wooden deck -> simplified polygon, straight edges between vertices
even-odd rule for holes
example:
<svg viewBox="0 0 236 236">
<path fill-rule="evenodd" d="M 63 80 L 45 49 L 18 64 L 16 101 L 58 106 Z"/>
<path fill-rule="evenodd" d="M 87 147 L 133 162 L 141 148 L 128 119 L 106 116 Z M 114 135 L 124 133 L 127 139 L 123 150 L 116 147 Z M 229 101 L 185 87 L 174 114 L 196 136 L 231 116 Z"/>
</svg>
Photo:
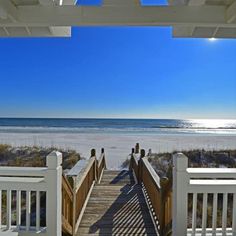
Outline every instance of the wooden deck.
<svg viewBox="0 0 236 236">
<path fill-rule="evenodd" d="M 130 171 L 113 171 L 105 170 L 102 178 L 100 184 L 96 184 L 93 189 L 87 205 L 76 236 L 99 235 L 103 236 L 114 235 L 124 236 L 127 235 L 153 236 L 157 234 L 147 205 L 140 185 L 136 184 L 133 175 Z"/>
</svg>

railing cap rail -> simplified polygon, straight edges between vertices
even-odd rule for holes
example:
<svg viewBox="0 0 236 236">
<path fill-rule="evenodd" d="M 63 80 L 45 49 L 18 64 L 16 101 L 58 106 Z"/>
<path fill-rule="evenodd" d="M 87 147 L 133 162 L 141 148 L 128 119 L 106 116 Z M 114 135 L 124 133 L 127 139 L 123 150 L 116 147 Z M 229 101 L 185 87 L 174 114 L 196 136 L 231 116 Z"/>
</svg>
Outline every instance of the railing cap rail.
<svg viewBox="0 0 236 236">
<path fill-rule="evenodd" d="M 90 170 L 90 169 L 94 163 L 96 159 L 94 158 L 96 157 L 91 157 L 88 161 L 86 166 L 81 171 L 77 176 L 74 176 L 75 186 L 74 185 L 75 189 L 73 190 L 77 191 L 83 182 L 87 175 L 87 174 Z"/>
<path fill-rule="evenodd" d="M 148 171 L 151 177 L 158 188 L 161 189 L 161 180 L 157 173 L 156 173 L 154 169 L 148 160 L 147 157 L 143 157 L 145 158 L 142 158 L 142 160 Z"/>
<path fill-rule="evenodd" d="M 67 176 L 71 177 L 79 175 L 86 167 L 87 163 L 88 165 L 88 160 L 86 159 L 82 159 L 80 160 L 74 165 L 72 169 L 70 169 L 66 175 Z"/>
<path fill-rule="evenodd" d="M 37 177 L 42 176 L 42 177 L 46 175 L 45 174 L 48 168 L 46 167 L 17 167 L 4 166 L 0 167 L 0 176 L 28 176 L 32 177 L 33 176 Z"/>
<path fill-rule="evenodd" d="M 102 152 L 99 158 L 98 162 L 98 166 L 100 166 L 102 162 L 105 157 L 105 153 L 103 152 Z"/>
</svg>

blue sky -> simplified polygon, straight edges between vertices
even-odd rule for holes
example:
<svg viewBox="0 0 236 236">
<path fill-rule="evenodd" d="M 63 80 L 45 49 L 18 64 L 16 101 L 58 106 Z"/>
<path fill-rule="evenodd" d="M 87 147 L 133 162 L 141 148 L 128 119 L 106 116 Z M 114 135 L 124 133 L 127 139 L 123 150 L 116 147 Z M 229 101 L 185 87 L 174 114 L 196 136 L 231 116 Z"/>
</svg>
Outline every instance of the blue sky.
<svg viewBox="0 0 236 236">
<path fill-rule="evenodd" d="M 0 117 L 89 117 L 172 118 L 236 118 L 236 40 L 222 40 L 210 41 L 206 39 L 172 39 L 170 28 L 144 27 L 129 28 L 95 27 L 83 27 L 73 29 L 73 38 L 23 39 L 0 39 Z"/>
</svg>

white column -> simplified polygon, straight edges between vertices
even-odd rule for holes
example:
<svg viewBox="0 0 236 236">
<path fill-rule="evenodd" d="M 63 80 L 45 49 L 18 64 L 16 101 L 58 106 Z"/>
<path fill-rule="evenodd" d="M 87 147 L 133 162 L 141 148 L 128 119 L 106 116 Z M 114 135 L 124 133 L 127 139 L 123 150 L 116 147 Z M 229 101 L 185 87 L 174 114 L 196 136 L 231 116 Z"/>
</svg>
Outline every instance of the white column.
<svg viewBox="0 0 236 236">
<path fill-rule="evenodd" d="M 189 179 L 186 170 L 188 166 L 188 159 L 185 155 L 181 153 L 173 154 L 173 208 L 172 217 L 173 221 L 172 223 L 173 235 L 180 236 L 186 236 L 187 234 L 187 218 L 188 214 L 187 211 L 188 191 Z"/>
<path fill-rule="evenodd" d="M 61 206 L 62 204 L 62 196 L 61 192 L 62 184 L 62 166 L 61 168 L 62 160 L 62 154 L 59 152 L 54 151 L 47 156 L 47 166 L 48 168 L 46 178 L 47 187 L 46 200 L 47 200 L 46 205 L 46 217 L 47 231 L 47 235 L 53 236 L 57 236 L 62 234 L 61 228 L 62 228 L 61 218 L 62 212 Z"/>
</svg>

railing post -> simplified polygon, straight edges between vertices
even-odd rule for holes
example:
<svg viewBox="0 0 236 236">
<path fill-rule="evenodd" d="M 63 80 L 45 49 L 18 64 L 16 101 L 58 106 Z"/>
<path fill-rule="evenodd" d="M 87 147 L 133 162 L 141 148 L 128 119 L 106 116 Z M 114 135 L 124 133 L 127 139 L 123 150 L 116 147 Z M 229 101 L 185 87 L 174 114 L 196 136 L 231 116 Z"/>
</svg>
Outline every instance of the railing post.
<svg viewBox="0 0 236 236">
<path fill-rule="evenodd" d="M 61 191 L 62 185 L 62 155 L 60 152 L 52 151 L 47 157 L 47 161 L 46 159 L 48 169 L 47 170 L 46 179 L 47 187 L 46 200 L 47 198 L 46 205 L 46 211 L 47 231 L 47 235 L 54 236 L 62 235 L 62 208 L 61 210 L 62 204 L 62 195 Z"/>
<path fill-rule="evenodd" d="M 91 149 L 91 157 L 92 157 L 96 156 L 96 149 Z"/>
<path fill-rule="evenodd" d="M 139 143 L 136 143 L 135 148 L 135 154 L 138 154 L 139 153 L 139 149 L 140 149 Z"/>
<path fill-rule="evenodd" d="M 98 171 L 97 169 L 98 167 L 96 156 L 96 149 L 91 149 L 91 157 L 89 158 L 95 157 L 95 161 L 94 164 L 95 162 L 94 171 L 94 180 L 97 181 L 98 179 L 98 175 L 97 177 Z"/>
<path fill-rule="evenodd" d="M 101 154 L 105 156 L 103 157 L 104 159 L 104 169 L 106 169 L 106 164 L 105 153 L 105 149 L 103 148 L 101 148 Z"/>
<path fill-rule="evenodd" d="M 173 155 L 173 198 L 172 225 L 173 235 L 187 235 L 187 219 L 188 213 L 187 215 L 188 197 L 188 190 L 189 178 L 186 170 L 188 166 L 188 159 L 185 155 L 181 153 L 178 153 Z"/>
<path fill-rule="evenodd" d="M 133 155 L 135 153 L 135 149 L 133 148 L 132 147 L 131 154 Z"/>
<path fill-rule="evenodd" d="M 140 158 L 138 162 L 138 183 L 141 184 L 142 182 L 142 176 L 143 178 L 142 174 L 143 170 L 142 171 L 143 167 L 142 169 L 143 162 L 142 164 L 142 158 L 146 157 L 145 156 L 145 150 L 143 149 L 141 149 L 140 154 Z"/>
<path fill-rule="evenodd" d="M 161 187 L 161 191 L 160 208 L 160 223 L 159 221 L 160 227 L 160 235 L 164 235 L 165 227 L 165 214 L 166 216 L 165 207 L 165 197 L 166 189 L 168 181 L 168 178 L 167 177 L 163 177 L 162 179 L 161 177 L 160 183 Z"/>
<path fill-rule="evenodd" d="M 130 157 L 129 170 L 133 171 L 131 170 L 133 170 L 133 159 L 132 159 L 134 155 L 135 151 L 134 147 L 133 149 L 132 147 Z"/>
</svg>

